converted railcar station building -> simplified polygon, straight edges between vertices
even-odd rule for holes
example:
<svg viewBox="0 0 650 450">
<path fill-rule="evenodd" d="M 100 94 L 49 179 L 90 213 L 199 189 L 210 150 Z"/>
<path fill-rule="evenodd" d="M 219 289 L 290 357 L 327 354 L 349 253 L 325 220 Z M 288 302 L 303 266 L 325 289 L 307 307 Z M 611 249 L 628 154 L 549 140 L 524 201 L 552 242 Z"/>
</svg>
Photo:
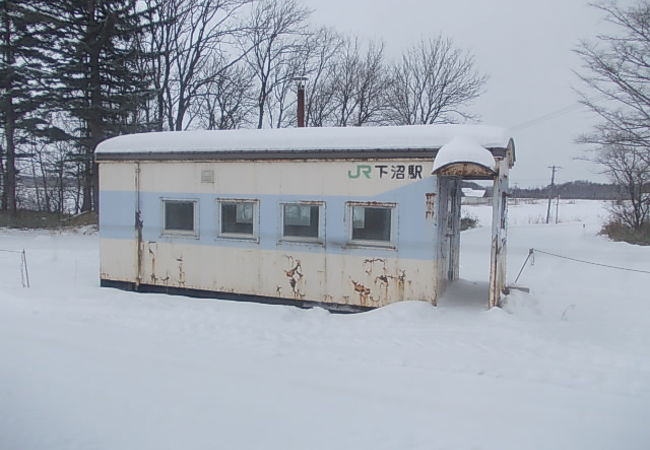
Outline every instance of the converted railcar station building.
<svg viewBox="0 0 650 450">
<path fill-rule="evenodd" d="M 365 310 L 404 300 L 421 300 L 435 304 L 449 281 L 458 278 L 459 264 L 461 179 L 493 180 L 493 212 L 487 305 L 498 306 L 505 282 L 506 218 L 508 173 L 515 161 L 514 144 L 502 128 L 460 125 L 425 125 L 417 126 L 158 132 L 115 137 L 99 144 L 96 153 L 100 176 L 100 248 L 102 285 L 144 291 L 164 292 L 305 306 L 320 305 L 332 310 Z"/>
</svg>

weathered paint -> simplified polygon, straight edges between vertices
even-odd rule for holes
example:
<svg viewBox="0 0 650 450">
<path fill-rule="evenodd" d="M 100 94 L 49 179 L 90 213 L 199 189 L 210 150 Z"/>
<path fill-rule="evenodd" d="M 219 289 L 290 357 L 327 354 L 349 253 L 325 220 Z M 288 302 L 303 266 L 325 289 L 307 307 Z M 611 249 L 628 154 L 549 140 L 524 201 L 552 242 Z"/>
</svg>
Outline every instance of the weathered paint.
<svg viewBox="0 0 650 450">
<path fill-rule="evenodd" d="M 178 163 L 150 162 L 144 163 L 114 162 L 102 164 L 101 258 L 103 279 L 149 285 L 236 293 L 329 303 L 375 307 L 406 299 L 417 299 L 435 303 L 436 282 L 435 230 L 422 212 L 424 193 L 435 196 L 435 185 L 432 178 L 420 178 L 428 171 L 431 161 L 395 161 L 369 162 L 370 174 L 360 179 L 351 178 L 348 172 L 359 166 L 358 161 L 306 162 L 198 162 Z M 366 246 L 349 241 L 349 208 L 354 205 L 394 207 L 395 245 Z M 259 237 L 255 240 L 219 238 L 217 231 L 217 200 L 242 198 L 259 200 Z M 280 207 L 283 201 L 297 201 L 322 207 L 320 238 L 317 242 L 298 242 L 281 238 Z M 162 233 L 161 198 L 191 199 L 198 203 L 200 228 L 197 236 L 169 236 Z M 135 268 L 132 272 L 124 266 L 124 251 L 133 251 Z M 211 183 L 206 183 L 205 170 L 215 172 Z M 410 171 L 416 176 L 409 179 L 409 167 L 427 167 Z M 298 173 L 297 177 L 287 177 L 287 173 Z"/>
<path fill-rule="evenodd" d="M 508 173 L 509 166 L 509 162 L 507 158 L 497 158 L 498 174 L 493 183 L 493 208 L 492 217 L 491 240 L 489 289 L 488 307 L 492 308 L 500 305 L 501 297 L 505 288 L 506 254 L 507 218 Z"/>
<path fill-rule="evenodd" d="M 457 279 L 460 212 L 459 177 L 428 176 L 431 159 L 341 160 L 188 161 L 106 161 L 101 164 L 100 189 L 101 276 L 103 281 L 129 283 L 138 286 L 280 298 L 288 301 L 376 307 L 407 299 L 423 300 L 435 304 L 449 280 Z M 394 232 L 390 245 L 374 246 L 350 242 L 351 218 L 350 207 L 357 204 L 393 206 Z M 281 238 L 282 223 L 280 217 L 283 202 L 297 201 L 322 206 L 319 240 L 302 242 Z M 218 202 L 231 199 L 255 201 L 258 208 L 255 240 L 224 237 L 217 232 Z M 194 201 L 198 208 L 198 232 L 190 236 L 174 236 L 162 232 L 162 199 L 182 199 Z M 495 246 L 493 286 L 499 292 L 505 277 L 505 231 Z M 507 164 L 500 169 L 499 187 L 507 189 Z M 498 303 L 490 293 L 490 306 Z"/>
<path fill-rule="evenodd" d="M 181 287 L 207 291 L 226 292 L 320 302 L 374 307 L 383 306 L 393 302 L 410 299 L 434 302 L 436 261 L 411 261 L 403 260 L 395 261 L 379 259 L 372 263 L 363 257 L 344 255 L 327 255 L 328 267 L 343 267 L 345 271 L 329 273 L 326 281 L 323 272 L 314 268 L 321 266 L 320 258 L 311 253 L 294 252 L 291 256 L 278 251 L 243 251 L 239 249 L 187 245 L 156 242 L 147 242 L 146 246 L 148 257 L 144 258 L 143 284 L 170 287 Z M 124 249 L 130 247 L 128 241 L 102 239 L 100 249 L 103 261 L 124 261 Z M 102 279 L 116 281 L 133 281 L 133 275 L 126 266 L 102 264 Z"/>
<path fill-rule="evenodd" d="M 437 170 L 436 173 L 441 176 L 447 176 L 471 178 L 492 178 L 495 176 L 495 172 L 489 168 L 478 164 L 465 162 L 460 162 L 458 163 L 451 164 Z"/>
<path fill-rule="evenodd" d="M 434 193 L 425 193 L 425 218 L 428 220 L 433 219 L 434 215 L 435 207 L 435 198 L 436 194 Z"/>
<path fill-rule="evenodd" d="M 364 196 L 377 195 L 418 181 L 431 180 L 429 173 L 432 163 L 430 159 L 418 159 L 414 160 L 384 160 L 368 161 L 362 164 L 355 160 L 326 162 L 322 161 L 252 161 L 158 162 L 152 161 L 140 162 L 141 172 L 141 192 L 165 192 L 203 194 L 233 193 L 255 197 L 261 193 L 302 195 L 308 197 L 327 195 Z M 100 169 L 104 175 L 100 181 L 101 191 L 133 191 L 133 173 L 135 162 L 117 162 L 101 162 Z M 356 171 L 359 165 L 371 167 L 369 175 L 351 179 L 348 175 L 350 171 Z M 214 174 L 214 183 L 201 182 L 202 174 L 206 170 L 212 170 Z M 422 167 L 418 178 L 409 179 L 408 166 Z M 392 172 L 400 166 L 404 166 L 404 174 Z M 401 175 L 405 178 L 392 178 Z"/>
</svg>

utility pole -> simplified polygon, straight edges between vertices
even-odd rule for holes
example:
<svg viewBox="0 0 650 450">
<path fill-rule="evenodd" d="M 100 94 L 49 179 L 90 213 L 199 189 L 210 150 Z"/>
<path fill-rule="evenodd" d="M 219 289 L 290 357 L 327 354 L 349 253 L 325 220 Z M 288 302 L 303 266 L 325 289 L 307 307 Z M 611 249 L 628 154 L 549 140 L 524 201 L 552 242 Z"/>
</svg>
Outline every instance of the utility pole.
<svg viewBox="0 0 650 450">
<path fill-rule="evenodd" d="M 553 165 L 548 167 L 552 170 L 551 181 L 549 189 L 549 193 L 547 209 L 546 220 L 546 224 L 548 224 L 550 219 L 550 215 L 551 207 L 552 200 L 555 189 L 554 190 L 555 182 L 555 175 L 557 170 L 562 168 L 561 167 Z"/>
<path fill-rule="evenodd" d="M 518 183 L 514 183 L 513 195 L 514 205 L 518 205 L 518 192 L 519 188 Z"/>
</svg>

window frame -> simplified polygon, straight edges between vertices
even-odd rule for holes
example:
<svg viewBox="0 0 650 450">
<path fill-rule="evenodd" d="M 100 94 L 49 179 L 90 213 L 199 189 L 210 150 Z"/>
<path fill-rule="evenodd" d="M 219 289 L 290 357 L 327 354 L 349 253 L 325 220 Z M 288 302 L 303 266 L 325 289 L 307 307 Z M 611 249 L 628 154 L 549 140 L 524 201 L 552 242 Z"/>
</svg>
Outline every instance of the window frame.
<svg viewBox="0 0 650 450">
<path fill-rule="evenodd" d="M 260 203 L 259 199 L 243 198 L 216 198 L 217 214 L 217 237 L 221 239 L 243 240 L 248 241 L 259 242 L 259 231 Z M 238 203 L 253 204 L 253 230 L 252 234 L 243 233 L 223 232 L 222 229 L 223 224 L 222 207 L 225 204 L 236 204 Z"/>
<path fill-rule="evenodd" d="M 348 246 L 357 247 L 368 247 L 390 249 L 396 250 L 397 246 L 398 208 L 397 203 L 391 202 L 368 202 L 350 201 L 346 203 L 346 210 L 347 232 Z M 353 239 L 353 226 L 354 222 L 353 215 L 353 210 L 355 207 L 374 208 L 380 208 L 389 209 L 390 213 L 390 235 L 388 241 L 363 239 Z"/>
<path fill-rule="evenodd" d="M 298 200 L 296 201 L 282 201 L 279 203 L 280 217 L 280 242 L 316 244 L 323 245 L 325 240 L 325 201 L 318 201 Z M 299 236 L 285 236 L 285 217 L 284 213 L 286 205 L 297 205 L 314 207 L 314 206 L 318 207 L 318 222 L 317 226 L 318 234 L 316 237 Z"/>
<path fill-rule="evenodd" d="M 195 198 L 162 197 L 161 198 L 161 211 L 162 221 L 161 219 L 162 227 L 161 236 L 172 237 L 176 237 L 193 238 L 198 239 L 200 235 L 199 210 L 199 199 Z M 191 230 L 166 229 L 166 211 L 168 202 L 183 203 L 191 203 L 193 206 L 193 229 Z"/>
</svg>

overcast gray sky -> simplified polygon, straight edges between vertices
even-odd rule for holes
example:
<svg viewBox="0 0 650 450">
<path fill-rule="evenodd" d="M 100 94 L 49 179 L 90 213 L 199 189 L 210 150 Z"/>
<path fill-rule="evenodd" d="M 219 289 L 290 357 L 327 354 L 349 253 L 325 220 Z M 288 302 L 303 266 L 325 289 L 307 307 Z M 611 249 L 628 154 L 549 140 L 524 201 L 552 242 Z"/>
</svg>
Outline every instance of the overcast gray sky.
<svg viewBox="0 0 650 450">
<path fill-rule="evenodd" d="M 312 21 L 319 25 L 328 25 L 348 35 L 357 35 L 362 38 L 384 40 L 388 57 L 397 57 L 401 51 L 421 38 L 440 34 L 452 38 L 458 47 L 471 51 L 475 56 L 478 69 L 489 75 L 486 93 L 469 109 L 481 116 L 482 122 L 512 129 L 517 151 L 517 163 L 511 175 L 511 184 L 517 183 L 521 186 L 535 186 L 548 184 L 550 177 L 550 165 L 563 166 L 558 173 L 558 182 L 582 179 L 605 182 L 596 165 L 575 159 L 584 156 L 584 146 L 573 143 L 577 135 L 588 130 L 594 119 L 577 102 L 577 97 L 571 87 L 581 86 L 572 71 L 580 67 L 580 59 L 571 52 L 580 39 L 592 38 L 606 27 L 601 14 L 582 0 L 460 0 L 447 1 L 426 0 L 301 0 L 314 11 Z M 550 119 L 529 123 L 533 120 L 562 109 Z M 516 126 L 528 123 L 524 128 Z"/>
</svg>

